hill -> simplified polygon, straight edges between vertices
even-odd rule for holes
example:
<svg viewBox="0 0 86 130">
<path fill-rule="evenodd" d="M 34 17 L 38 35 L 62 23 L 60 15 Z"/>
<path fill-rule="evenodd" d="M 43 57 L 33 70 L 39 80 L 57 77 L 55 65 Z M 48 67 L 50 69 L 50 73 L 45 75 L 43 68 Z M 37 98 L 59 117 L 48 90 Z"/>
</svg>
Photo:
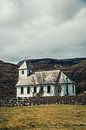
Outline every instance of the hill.
<svg viewBox="0 0 86 130">
<path fill-rule="evenodd" d="M 16 65 L 9 63 L 0 62 L 0 97 L 10 97 L 8 96 L 14 97 L 16 94 L 16 90 L 15 85 L 17 81 L 18 77 L 18 67 Z"/>
<path fill-rule="evenodd" d="M 47 59 L 28 59 L 27 61 L 27 65 L 31 64 L 32 66 L 33 71 L 51 70 L 56 69 L 60 69 L 68 76 L 73 80 L 75 81 L 77 90 L 77 94 L 79 94 L 85 91 L 86 91 L 86 58 L 82 58 L 68 59 L 59 60 L 57 59 L 45 58 Z M 16 96 L 16 90 L 15 85 L 18 79 L 18 68 L 23 62 L 24 61 L 20 61 L 17 65 L 9 63 L 6 63 L 2 61 L 0 61 L 0 97 L 2 97 L 7 96 L 5 97 L 12 96 L 10 97 L 15 96 Z"/>
</svg>

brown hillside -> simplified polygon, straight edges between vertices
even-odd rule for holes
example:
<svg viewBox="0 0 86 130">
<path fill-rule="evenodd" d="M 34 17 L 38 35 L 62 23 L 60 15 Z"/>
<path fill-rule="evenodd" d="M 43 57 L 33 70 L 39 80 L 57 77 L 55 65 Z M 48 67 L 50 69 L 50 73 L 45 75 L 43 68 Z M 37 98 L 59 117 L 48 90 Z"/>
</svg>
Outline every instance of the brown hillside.
<svg viewBox="0 0 86 130">
<path fill-rule="evenodd" d="M 85 91 L 86 91 L 86 60 L 85 60 L 83 61 L 82 61 L 79 63 L 75 65 L 71 66 L 72 70 L 72 77 L 75 82 L 76 82 L 77 88 L 77 93 L 81 93 Z"/>
<path fill-rule="evenodd" d="M 7 97 L 12 96 L 10 97 L 15 96 L 16 96 L 16 92 L 15 85 L 17 81 L 18 77 L 18 67 L 16 65 L 8 63 L 1 62 L 0 65 L 0 97 Z"/>
</svg>

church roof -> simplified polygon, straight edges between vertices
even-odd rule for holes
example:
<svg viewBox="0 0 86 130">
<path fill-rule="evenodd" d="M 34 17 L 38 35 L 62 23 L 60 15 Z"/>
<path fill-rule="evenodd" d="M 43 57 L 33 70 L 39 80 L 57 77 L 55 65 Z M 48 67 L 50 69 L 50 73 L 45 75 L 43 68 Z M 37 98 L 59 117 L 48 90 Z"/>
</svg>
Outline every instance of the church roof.
<svg viewBox="0 0 86 130">
<path fill-rule="evenodd" d="M 58 70 L 53 70 L 51 71 L 47 71 L 35 72 L 32 74 L 26 77 L 23 77 L 19 78 L 18 82 L 17 82 L 16 86 L 27 85 L 34 85 L 47 84 L 55 84 L 58 79 L 59 79 L 60 73 L 62 71 Z"/>
</svg>

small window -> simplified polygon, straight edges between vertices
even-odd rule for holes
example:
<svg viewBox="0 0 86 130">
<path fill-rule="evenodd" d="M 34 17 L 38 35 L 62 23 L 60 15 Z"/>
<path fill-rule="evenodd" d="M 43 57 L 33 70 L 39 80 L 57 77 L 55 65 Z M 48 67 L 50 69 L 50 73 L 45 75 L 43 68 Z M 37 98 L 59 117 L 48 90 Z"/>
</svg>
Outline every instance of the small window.
<svg viewBox="0 0 86 130">
<path fill-rule="evenodd" d="M 22 74 L 24 74 L 24 70 L 22 70 Z"/>
<path fill-rule="evenodd" d="M 24 88 L 22 86 L 21 88 L 21 94 L 25 93 L 24 92 Z"/>
<path fill-rule="evenodd" d="M 27 94 L 30 94 L 30 87 L 27 87 Z"/>
<path fill-rule="evenodd" d="M 38 92 L 37 91 L 37 87 L 34 87 L 34 93 Z"/>
<path fill-rule="evenodd" d="M 50 93 L 50 86 L 47 86 L 47 93 Z"/>
<path fill-rule="evenodd" d="M 74 86 L 72 86 L 72 91 L 74 95 Z"/>
<path fill-rule="evenodd" d="M 41 92 L 43 92 L 43 85 L 40 89 Z"/>
<path fill-rule="evenodd" d="M 68 86 L 66 86 L 66 95 L 69 95 L 68 90 Z"/>
</svg>

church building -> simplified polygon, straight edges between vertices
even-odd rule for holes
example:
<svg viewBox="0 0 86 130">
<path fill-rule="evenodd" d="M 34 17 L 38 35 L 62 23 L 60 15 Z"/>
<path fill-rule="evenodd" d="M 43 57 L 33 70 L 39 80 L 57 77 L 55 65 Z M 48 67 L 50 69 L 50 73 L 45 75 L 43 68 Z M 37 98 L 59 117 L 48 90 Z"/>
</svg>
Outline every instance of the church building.
<svg viewBox="0 0 86 130">
<path fill-rule="evenodd" d="M 26 61 L 24 61 L 22 65 L 19 68 L 19 76 L 18 81 L 16 85 L 17 94 L 17 98 L 26 98 L 40 96 L 69 96 L 76 95 L 76 90 L 75 83 L 64 74 L 61 70 L 56 70 L 46 71 L 32 72 L 34 71 L 30 68 L 32 67 L 28 67 Z"/>
</svg>

